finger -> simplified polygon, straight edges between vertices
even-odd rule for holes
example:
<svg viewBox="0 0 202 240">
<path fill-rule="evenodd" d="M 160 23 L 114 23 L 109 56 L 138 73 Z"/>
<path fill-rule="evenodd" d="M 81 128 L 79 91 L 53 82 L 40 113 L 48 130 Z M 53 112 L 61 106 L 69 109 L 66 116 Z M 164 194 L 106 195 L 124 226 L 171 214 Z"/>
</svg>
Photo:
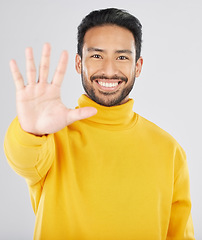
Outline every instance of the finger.
<svg viewBox="0 0 202 240">
<path fill-rule="evenodd" d="M 53 78 L 52 84 L 59 86 L 61 86 L 66 70 L 67 66 L 68 59 L 68 55 L 67 51 L 63 51 L 60 57 L 60 59 Z"/>
<path fill-rule="evenodd" d="M 24 88 L 24 81 L 18 67 L 16 62 L 14 61 L 16 60 L 11 60 L 9 64 L 10 65 L 10 69 L 12 74 L 12 76 L 14 80 L 15 85 L 17 90 L 19 90 L 23 88 Z"/>
<path fill-rule="evenodd" d="M 51 47 L 49 43 L 45 43 L 43 47 L 41 59 L 39 71 L 39 82 L 47 82 L 49 70 L 50 63 L 50 59 Z"/>
<path fill-rule="evenodd" d="M 97 109 L 93 107 L 82 107 L 84 108 L 73 109 L 69 110 L 68 113 L 67 120 L 68 118 L 67 122 L 67 126 L 68 125 L 76 121 L 88 118 L 96 114 L 97 113 Z"/>
<path fill-rule="evenodd" d="M 32 48 L 28 47 L 30 48 L 26 48 L 25 54 L 26 56 L 26 69 L 28 84 L 34 84 L 36 81 L 36 69 L 34 61 L 33 51 Z"/>
</svg>

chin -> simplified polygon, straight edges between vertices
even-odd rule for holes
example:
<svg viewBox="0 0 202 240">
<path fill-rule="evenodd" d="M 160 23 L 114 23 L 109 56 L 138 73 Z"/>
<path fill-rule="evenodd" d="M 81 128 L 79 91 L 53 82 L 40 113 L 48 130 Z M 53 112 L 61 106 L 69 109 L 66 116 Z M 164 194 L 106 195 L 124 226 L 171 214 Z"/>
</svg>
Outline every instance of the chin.
<svg viewBox="0 0 202 240">
<path fill-rule="evenodd" d="M 126 102 L 127 102 L 128 98 L 128 96 L 121 96 L 123 95 L 117 96 L 111 96 L 116 94 L 109 93 L 105 92 L 107 93 L 97 94 L 98 95 L 92 94 L 88 95 L 91 99 L 100 105 L 104 106 L 109 107 L 120 105 Z M 101 95 L 103 96 L 98 96 Z"/>
</svg>

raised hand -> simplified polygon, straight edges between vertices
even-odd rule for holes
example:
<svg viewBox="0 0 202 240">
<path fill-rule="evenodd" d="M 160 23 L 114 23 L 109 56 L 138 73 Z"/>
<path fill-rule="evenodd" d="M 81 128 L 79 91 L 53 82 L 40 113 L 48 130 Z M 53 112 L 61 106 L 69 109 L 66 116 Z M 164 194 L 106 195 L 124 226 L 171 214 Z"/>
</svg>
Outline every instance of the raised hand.
<svg viewBox="0 0 202 240">
<path fill-rule="evenodd" d="M 49 69 L 51 48 L 49 44 L 45 43 L 42 52 L 41 62 L 40 64 L 38 81 L 36 81 L 36 70 L 34 62 L 33 52 L 31 48 L 26 48 L 26 60 L 27 84 L 25 87 L 24 81 L 16 63 L 14 59 L 10 61 L 10 67 L 16 88 L 16 101 L 18 118 L 21 126 L 24 131 L 37 135 L 51 134 L 56 132 L 75 121 L 93 116 L 97 111 L 95 108 L 89 107 L 77 109 L 67 109 L 61 101 L 60 92 L 61 84 L 63 80 L 67 65 L 68 55 L 66 51 L 62 52 L 61 56 L 52 81 L 51 84 L 47 82 Z"/>
</svg>

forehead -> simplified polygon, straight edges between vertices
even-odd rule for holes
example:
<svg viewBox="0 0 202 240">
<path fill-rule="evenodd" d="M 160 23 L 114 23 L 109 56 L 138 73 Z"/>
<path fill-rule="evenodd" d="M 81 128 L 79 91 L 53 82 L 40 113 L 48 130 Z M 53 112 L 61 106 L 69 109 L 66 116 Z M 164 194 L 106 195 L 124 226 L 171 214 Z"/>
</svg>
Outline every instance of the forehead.
<svg viewBox="0 0 202 240">
<path fill-rule="evenodd" d="M 126 28 L 115 25 L 106 25 L 102 26 L 97 26 L 92 28 L 87 31 L 84 37 L 84 46 L 83 44 L 84 49 L 87 48 L 92 47 L 106 49 L 106 48 L 115 49 L 129 49 L 133 51 L 135 50 L 135 40 L 133 35 L 132 32 L 127 29 Z"/>
</svg>

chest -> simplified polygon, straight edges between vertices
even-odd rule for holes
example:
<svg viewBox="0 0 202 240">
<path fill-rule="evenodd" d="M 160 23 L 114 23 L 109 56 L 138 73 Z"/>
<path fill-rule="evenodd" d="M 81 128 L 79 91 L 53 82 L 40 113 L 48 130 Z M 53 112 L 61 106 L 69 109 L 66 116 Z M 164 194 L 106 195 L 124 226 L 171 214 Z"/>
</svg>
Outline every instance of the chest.
<svg viewBox="0 0 202 240">
<path fill-rule="evenodd" d="M 68 228 L 69 235 L 81 234 L 82 238 L 89 236 L 85 239 L 94 239 L 98 235 L 101 237 L 96 239 L 136 239 L 144 233 L 149 234 L 148 239 L 158 239 L 160 233 L 165 234 L 169 221 L 170 208 L 172 199 L 172 165 L 167 162 L 168 153 L 159 149 L 159 145 L 154 150 L 154 144 L 143 141 L 138 136 L 134 136 L 129 133 L 120 134 L 101 134 L 81 135 L 77 132 L 72 134 L 56 151 L 56 159 L 44 185 L 44 190 L 45 199 L 49 204 L 44 203 L 45 207 L 51 206 L 57 219 L 66 219 L 60 224 L 64 228 Z"/>
</svg>

